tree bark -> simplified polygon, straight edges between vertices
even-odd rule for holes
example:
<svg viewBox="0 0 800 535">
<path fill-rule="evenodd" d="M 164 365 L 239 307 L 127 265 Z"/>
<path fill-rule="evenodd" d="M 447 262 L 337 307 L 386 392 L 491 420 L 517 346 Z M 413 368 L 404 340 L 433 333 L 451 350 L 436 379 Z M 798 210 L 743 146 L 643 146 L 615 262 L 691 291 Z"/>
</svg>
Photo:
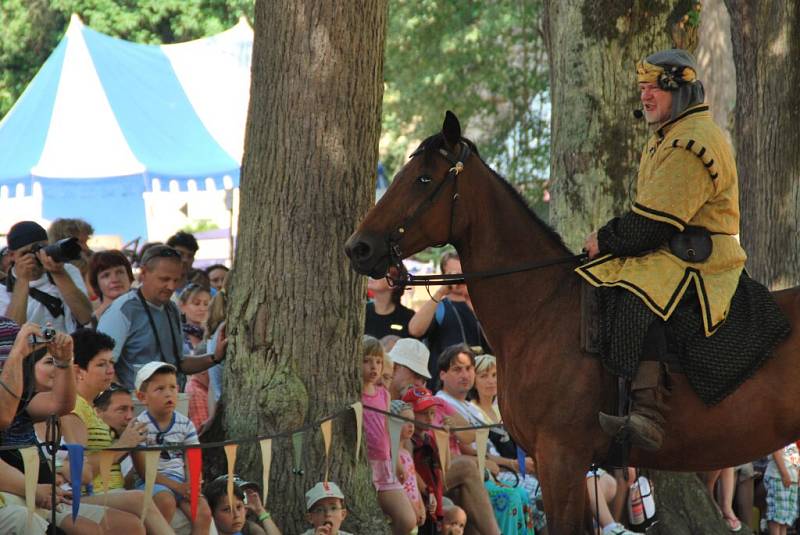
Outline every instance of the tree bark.
<svg viewBox="0 0 800 535">
<path fill-rule="evenodd" d="M 708 492 L 699 477 L 693 473 L 676 473 L 657 471 L 647 471 L 646 475 L 651 478 L 658 519 L 657 523 L 647 531 L 648 535 L 729 535 L 730 531 L 713 502 L 709 498 Z M 740 534 L 745 535 L 751 532 L 748 527 L 743 525 Z"/>
<path fill-rule="evenodd" d="M 637 1 L 545 0 L 544 32 L 549 54 L 552 108 L 551 139 L 551 221 L 571 248 L 580 249 L 587 234 L 603 225 L 612 217 L 628 210 L 635 194 L 635 182 L 640 156 L 649 134 L 644 122 L 634 119 L 632 111 L 640 108 L 635 75 L 635 62 L 656 51 L 673 47 L 678 23 L 693 7 L 693 2 L 679 0 Z M 662 472 L 654 473 L 655 491 L 660 510 L 667 511 L 660 533 L 728 533 L 719 515 L 705 518 L 712 507 L 707 492 L 696 493 L 698 485 L 687 486 L 690 475 Z M 696 497 L 698 501 L 686 500 L 686 492 Z M 708 528 L 697 531 L 692 528 L 701 525 Z"/>
<path fill-rule="evenodd" d="M 725 0 L 731 16 L 733 50 L 737 73 L 737 98 L 734 133 L 740 188 L 742 220 L 741 241 L 749 256 L 747 268 L 751 276 L 775 290 L 800 284 L 800 149 L 800 94 L 797 90 L 800 79 L 800 3 L 796 0 L 767 1 Z"/>
<path fill-rule="evenodd" d="M 730 16 L 723 0 L 705 0 L 703 4 L 702 19 L 702 30 L 698 36 L 698 44 L 695 54 L 699 68 L 699 76 L 704 83 L 706 100 L 715 121 L 726 133 L 729 141 L 732 141 L 733 113 L 736 102 L 736 71 L 733 59 Z"/>
<path fill-rule="evenodd" d="M 579 250 L 586 235 L 629 207 L 633 195 L 640 154 L 648 135 L 645 123 L 632 117 L 633 109 L 640 109 L 635 76 L 635 62 L 655 51 L 671 47 L 672 28 L 692 7 L 692 2 L 682 0 L 638 1 L 546 0 L 544 32 L 549 55 L 552 110 L 551 129 L 551 219 L 570 247 Z"/>
<path fill-rule="evenodd" d="M 319 2 L 308 0 L 289 3 L 260 1 L 256 1 L 251 96 L 242 173 L 241 206 L 236 262 L 232 275 L 228 319 L 230 343 L 224 381 L 224 426 L 229 439 L 284 432 L 318 421 L 360 399 L 360 344 L 364 318 L 364 279 L 351 271 L 342 250 L 345 241 L 369 207 L 374 195 L 383 86 L 383 54 L 387 7 L 385 0 L 365 0 L 358 2 Z M 274 439 L 270 491 L 267 505 L 285 534 L 306 530 L 304 493 L 325 476 L 325 455 L 319 426 L 313 426 L 305 435 L 301 458 L 294 458 L 291 438 Z M 350 513 L 343 529 L 359 533 L 382 533 L 385 528 L 364 456 L 355 461 L 355 421 L 352 411 L 334 421 L 329 480 L 340 484 Z M 259 482 L 262 467 L 258 447 L 241 447 L 236 469 Z M 302 466 L 302 473 L 293 473 L 292 466 Z"/>
</svg>

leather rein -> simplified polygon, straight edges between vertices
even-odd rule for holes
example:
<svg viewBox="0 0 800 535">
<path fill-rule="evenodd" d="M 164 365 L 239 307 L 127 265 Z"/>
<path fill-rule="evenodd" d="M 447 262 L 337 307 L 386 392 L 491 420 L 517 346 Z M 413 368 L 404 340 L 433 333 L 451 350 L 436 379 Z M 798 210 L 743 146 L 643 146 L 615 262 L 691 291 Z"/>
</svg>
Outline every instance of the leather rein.
<svg viewBox="0 0 800 535">
<path fill-rule="evenodd" d="M 451 242 L 456 203 L 459 199 L 458 186 L 458 175 L 464 170 L 464 163 L 472 152 L 467 142 L 460 141 L 461 150 L 458 157 L 443 148 L 438 149 L 439 154 L 449 161 L 452 166 L 445 177 L 435 188 L 400 225 L 388 238 L 390 264 L 398 270 L 399 276 L 393 277 L 387 273 L 386 277 L 391 286 L 421 286 L 451 284 L 462 284 L 469 280 L 490 278 L 519 273 L 576 261 L 585 261 L 588 257 L 586 253 L 528 263 L 513 267 L 482 271 L 456 274 L 420 275 L 414 275 L 408 272 L 402 261 L 403 257 L 399 244 L 407 229 L 423 215 L 442 191 L 447 183 L 452 179 L 454 183 L 454 191 L 451 202 L 450 221 L 448 240 L 440 245 Z M 420 149 L 410 156 L 415 157 L 422 149 Z"/>
</svg>

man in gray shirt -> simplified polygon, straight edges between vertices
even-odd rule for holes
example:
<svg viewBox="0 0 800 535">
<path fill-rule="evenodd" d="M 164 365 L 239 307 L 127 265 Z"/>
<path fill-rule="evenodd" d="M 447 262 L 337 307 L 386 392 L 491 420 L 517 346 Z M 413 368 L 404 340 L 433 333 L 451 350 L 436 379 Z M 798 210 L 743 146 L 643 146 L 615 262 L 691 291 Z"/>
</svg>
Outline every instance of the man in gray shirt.
<svg viewBox="0 0 800 535">
<path fill-rule="evenodd" d="M 135 375 L 142 366 L 153 361 L 163 361 L 174 365 L 184 374 L 191 374 L 203 371 L 224 359 L 227 342 L 223 328 L 218 337 L 219 341 L 213 354 L 184 358 L 183 351 L 183 337 L 179 309 L 170 299 L 184 276 L 180 253 L 168 246 L 161 245 L 149 248 L 142 259 L 141 286 L 117 298 L 101 318 L 97 330 L 105 333 L 115 339 L 114 357 L 117 382 L 128 389 L 133 389 Z"/>
</svg>

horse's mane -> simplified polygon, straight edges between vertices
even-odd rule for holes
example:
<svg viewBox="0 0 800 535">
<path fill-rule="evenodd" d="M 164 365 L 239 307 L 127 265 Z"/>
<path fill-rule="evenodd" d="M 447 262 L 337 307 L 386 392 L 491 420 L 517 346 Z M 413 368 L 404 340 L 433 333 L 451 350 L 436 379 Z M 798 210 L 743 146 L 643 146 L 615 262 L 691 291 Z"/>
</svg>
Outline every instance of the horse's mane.
<svg viewBox="0 0 800 535">
<path fill-rule="evenodd" d="M 548 236 L 552 241 L 558 245 L 568 254 L 573 254 L 564 242 L 560 234 L 547 223 L 538 216 L 530 206 L 529 202 L 522 195 L 511 183 L 493 169 L 482 159 L 476 146 L 471 140 L 462 137 L 461 140 L 467 144 L 472 152 L 476 155 L 490 172 L 504 187 L 515 201 L 520 205 L 533 220 Z M 425 139 L 416 150 L 413 154 L 422 154 L 426 163 L 430 163 L 432 158 L 438 154 L 439 149 L 444 148 L 445 144 L 443 135 L 440 132 Z"/>
</svg>

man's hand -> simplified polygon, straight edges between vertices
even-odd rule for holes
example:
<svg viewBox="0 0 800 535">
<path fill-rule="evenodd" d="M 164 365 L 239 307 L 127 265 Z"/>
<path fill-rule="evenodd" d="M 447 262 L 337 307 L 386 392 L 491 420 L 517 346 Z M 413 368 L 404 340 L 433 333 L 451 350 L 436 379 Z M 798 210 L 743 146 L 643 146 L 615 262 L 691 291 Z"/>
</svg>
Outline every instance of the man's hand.
<svg viewBox="0 0 800 535">
<path fill-rule="evenodd" d="M 31 253 L 26 253 L 17 257 L 14 264 L 14 269 L 16 276 L 17 282 L 27 284 L 36 279 L 35 274 L 38 268 L 37 260 L 35 255 Z"/>
<path fill-rule="evenodd" d="M 597 232 L 595 231 L 588 235 L 585 241 L 584 245 L 584 249 L 587 253 L 589 259 L 593 259 L 599 255 L 599 246 L 597 236 Z"/>
<path fill-rule="evenodd" d="M 790 475 L 787 472 L 781 475 L 782 482 L 785 488 L 789 488 L 791 487 L 793 483 Z"/>
<path fill-rule="evenodd" d="M 118 447 L 127 447 L 132 448 L 142 443 L 146 435 L 147 423 L 138 421 L 134 419 L 130 421 L 128 425 L 120 436 L 115 446 Z"/>
<path fill-rule="evenodd" d="M 54 275 L 60 275 L 65 273 L 64 265 L 63 263 L 55 262 L 51 257 L 47 255 L 43 249 L 36 252 L 36 256 L 43 267 L 46 271 Z"/>
</svg>

